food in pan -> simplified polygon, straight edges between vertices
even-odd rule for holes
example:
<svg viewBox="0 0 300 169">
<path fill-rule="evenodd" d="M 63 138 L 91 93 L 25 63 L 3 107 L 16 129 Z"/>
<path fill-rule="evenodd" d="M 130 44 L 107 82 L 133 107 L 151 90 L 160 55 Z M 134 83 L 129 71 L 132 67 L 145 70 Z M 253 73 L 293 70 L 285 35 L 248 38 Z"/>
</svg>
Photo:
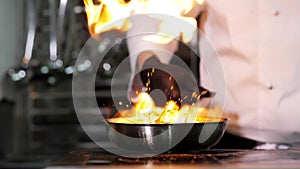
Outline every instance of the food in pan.
<svg viewBox="0 0 300 169">
<path fill-rule="evenodd" d="M 179 107 L 174 100 L 169 100 L 164 107 L 160 107 L 156 106 L 150 95 L 147 93 L 140 93 L 138 96 L 138 101 L 134 105 L 132 109 L 124 110 L 120 111 L 116 114 L 114 118 L 109 119 L 109 122 L 131 124 L 163 124 L 186 123 L 196 123 L 215 122 L 219 122 L 222 118 L 222 110 L 219 106 L 215 106 L 211 108 L 200 107 L 195 104 L 185 104 Z"/>
</svg>

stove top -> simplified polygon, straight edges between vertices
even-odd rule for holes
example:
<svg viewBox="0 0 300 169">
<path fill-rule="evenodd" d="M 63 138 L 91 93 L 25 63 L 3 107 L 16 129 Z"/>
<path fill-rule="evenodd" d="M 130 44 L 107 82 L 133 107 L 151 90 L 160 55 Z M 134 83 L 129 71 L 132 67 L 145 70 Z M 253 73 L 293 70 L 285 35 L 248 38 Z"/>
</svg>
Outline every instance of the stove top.
<svg viewBox="0 0 300 169">
<path fill-rule="evenodd" d="M 221 165 L 244 164 L 253 164 L 258 163 L 262 164 L 265 162 L 273 164 L 272 166 L 279 162 L 285 161 L 289 161 L 296 162 L 298 167 L 300 164 L 300 149 L 280 150 L 247 150 L 213 149 L 211 150 L 202 150 L 184 153 L 166 153 L 149 157 L 139 157 L 138 155 L 133 157 L 124 157 L 105 152 L 101 150 L 97 151 L 75 151 L 70 153 L 64 158 L 60 161 L 55 162 L 52 166 L 99 166 L 116 165 L 116 166 L 145 165 L 146 164 L 151 166 L 164 165 L 179 165 L 183 164 L 204 165 Z M 257 167 L 259 166 L 253 165 Z"/>
</svg>

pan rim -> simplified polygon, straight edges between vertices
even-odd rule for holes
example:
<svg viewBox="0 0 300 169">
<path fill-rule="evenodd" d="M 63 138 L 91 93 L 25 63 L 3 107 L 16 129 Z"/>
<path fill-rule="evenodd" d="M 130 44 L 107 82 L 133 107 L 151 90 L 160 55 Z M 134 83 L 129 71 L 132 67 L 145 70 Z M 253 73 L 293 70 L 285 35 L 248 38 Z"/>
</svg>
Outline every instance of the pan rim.
<svg viewBox="0 0 300 169">
<path fill-rule="evenodd" d="M 205 122 L 188 123 L 124 123 L 114 122 L 111 120 L 116 119 L 118 118 L 110 118 L 106 119 L 106 122 L 109 124 L 123 125 L 134 126 L 171 126 L 176 125 L 174 126 L 187 125 L 198 125 L 211 124 L 224 123 L 228 123 L 226 122 L 230 120 L 230 119 L 225 117 L 221 117 L 220 119 L 219 117 L 220 121 L 216 121 L 210 122 L 211 121 Z M 215 117 L 208 117 L 211 118 L 217 118 Z"/>
</svg>

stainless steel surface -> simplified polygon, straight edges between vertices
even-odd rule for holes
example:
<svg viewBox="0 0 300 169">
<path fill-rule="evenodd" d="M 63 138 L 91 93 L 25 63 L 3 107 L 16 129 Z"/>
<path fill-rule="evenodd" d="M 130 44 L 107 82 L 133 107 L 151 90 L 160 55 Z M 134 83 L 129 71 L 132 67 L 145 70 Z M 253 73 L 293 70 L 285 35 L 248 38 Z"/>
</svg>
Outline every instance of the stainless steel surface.
<svg viewBox="0 0 300 169">
<path fill-rule="evenodd" d="M 137 156 L 134 158 L 128 158 L 106 153 L 100 150 L 96 151 L 79 151 L 70 153 L 63 159 L 52 163 L 47 169 L 68 168 L 145 168 L 149 169 L 164 168 L 273 168 L 300 168 L 300 151 L 291 149 L 287 150 L 258 150 L 222 149 L 213 149 L 211 150 L 202 150 L 180 154 L 162 154 L 151 157 L 144 158 L 140 158 Z"/>
</svg>

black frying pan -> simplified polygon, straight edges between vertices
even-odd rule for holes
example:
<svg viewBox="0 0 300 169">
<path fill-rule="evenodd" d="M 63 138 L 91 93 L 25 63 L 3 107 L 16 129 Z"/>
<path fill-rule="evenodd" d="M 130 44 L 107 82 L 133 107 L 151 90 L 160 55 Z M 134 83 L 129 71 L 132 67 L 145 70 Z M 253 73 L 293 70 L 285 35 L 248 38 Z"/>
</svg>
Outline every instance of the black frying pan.
<svg viewBox="0 0 300 169">
<path fill-rule="evenodd" d="M 217 122 L 193 123 L 160 124 L 131 124 L 117 123 L 112 120 L 114 119 L 107 119 L 108 124 L 111 126 L 108 130 L 109 136 L 112 142 L 118 146 L 125 149 L 133 151 L 138 151 L 140 150 L 153 152 L 166 150 L 167 151 L 169 150 L 175 152 L 183 152 L 193 150 L 205 149 L 209 148 L 217 143 L 223 135 L 226 128 L 227 120 L 226 118 L 222 118 Z M 134 140 L 124 138 L 124 136 L 128 136 L 128 138 L 139 138 L 138 141 L 132 141 Z"/>
</svg>

